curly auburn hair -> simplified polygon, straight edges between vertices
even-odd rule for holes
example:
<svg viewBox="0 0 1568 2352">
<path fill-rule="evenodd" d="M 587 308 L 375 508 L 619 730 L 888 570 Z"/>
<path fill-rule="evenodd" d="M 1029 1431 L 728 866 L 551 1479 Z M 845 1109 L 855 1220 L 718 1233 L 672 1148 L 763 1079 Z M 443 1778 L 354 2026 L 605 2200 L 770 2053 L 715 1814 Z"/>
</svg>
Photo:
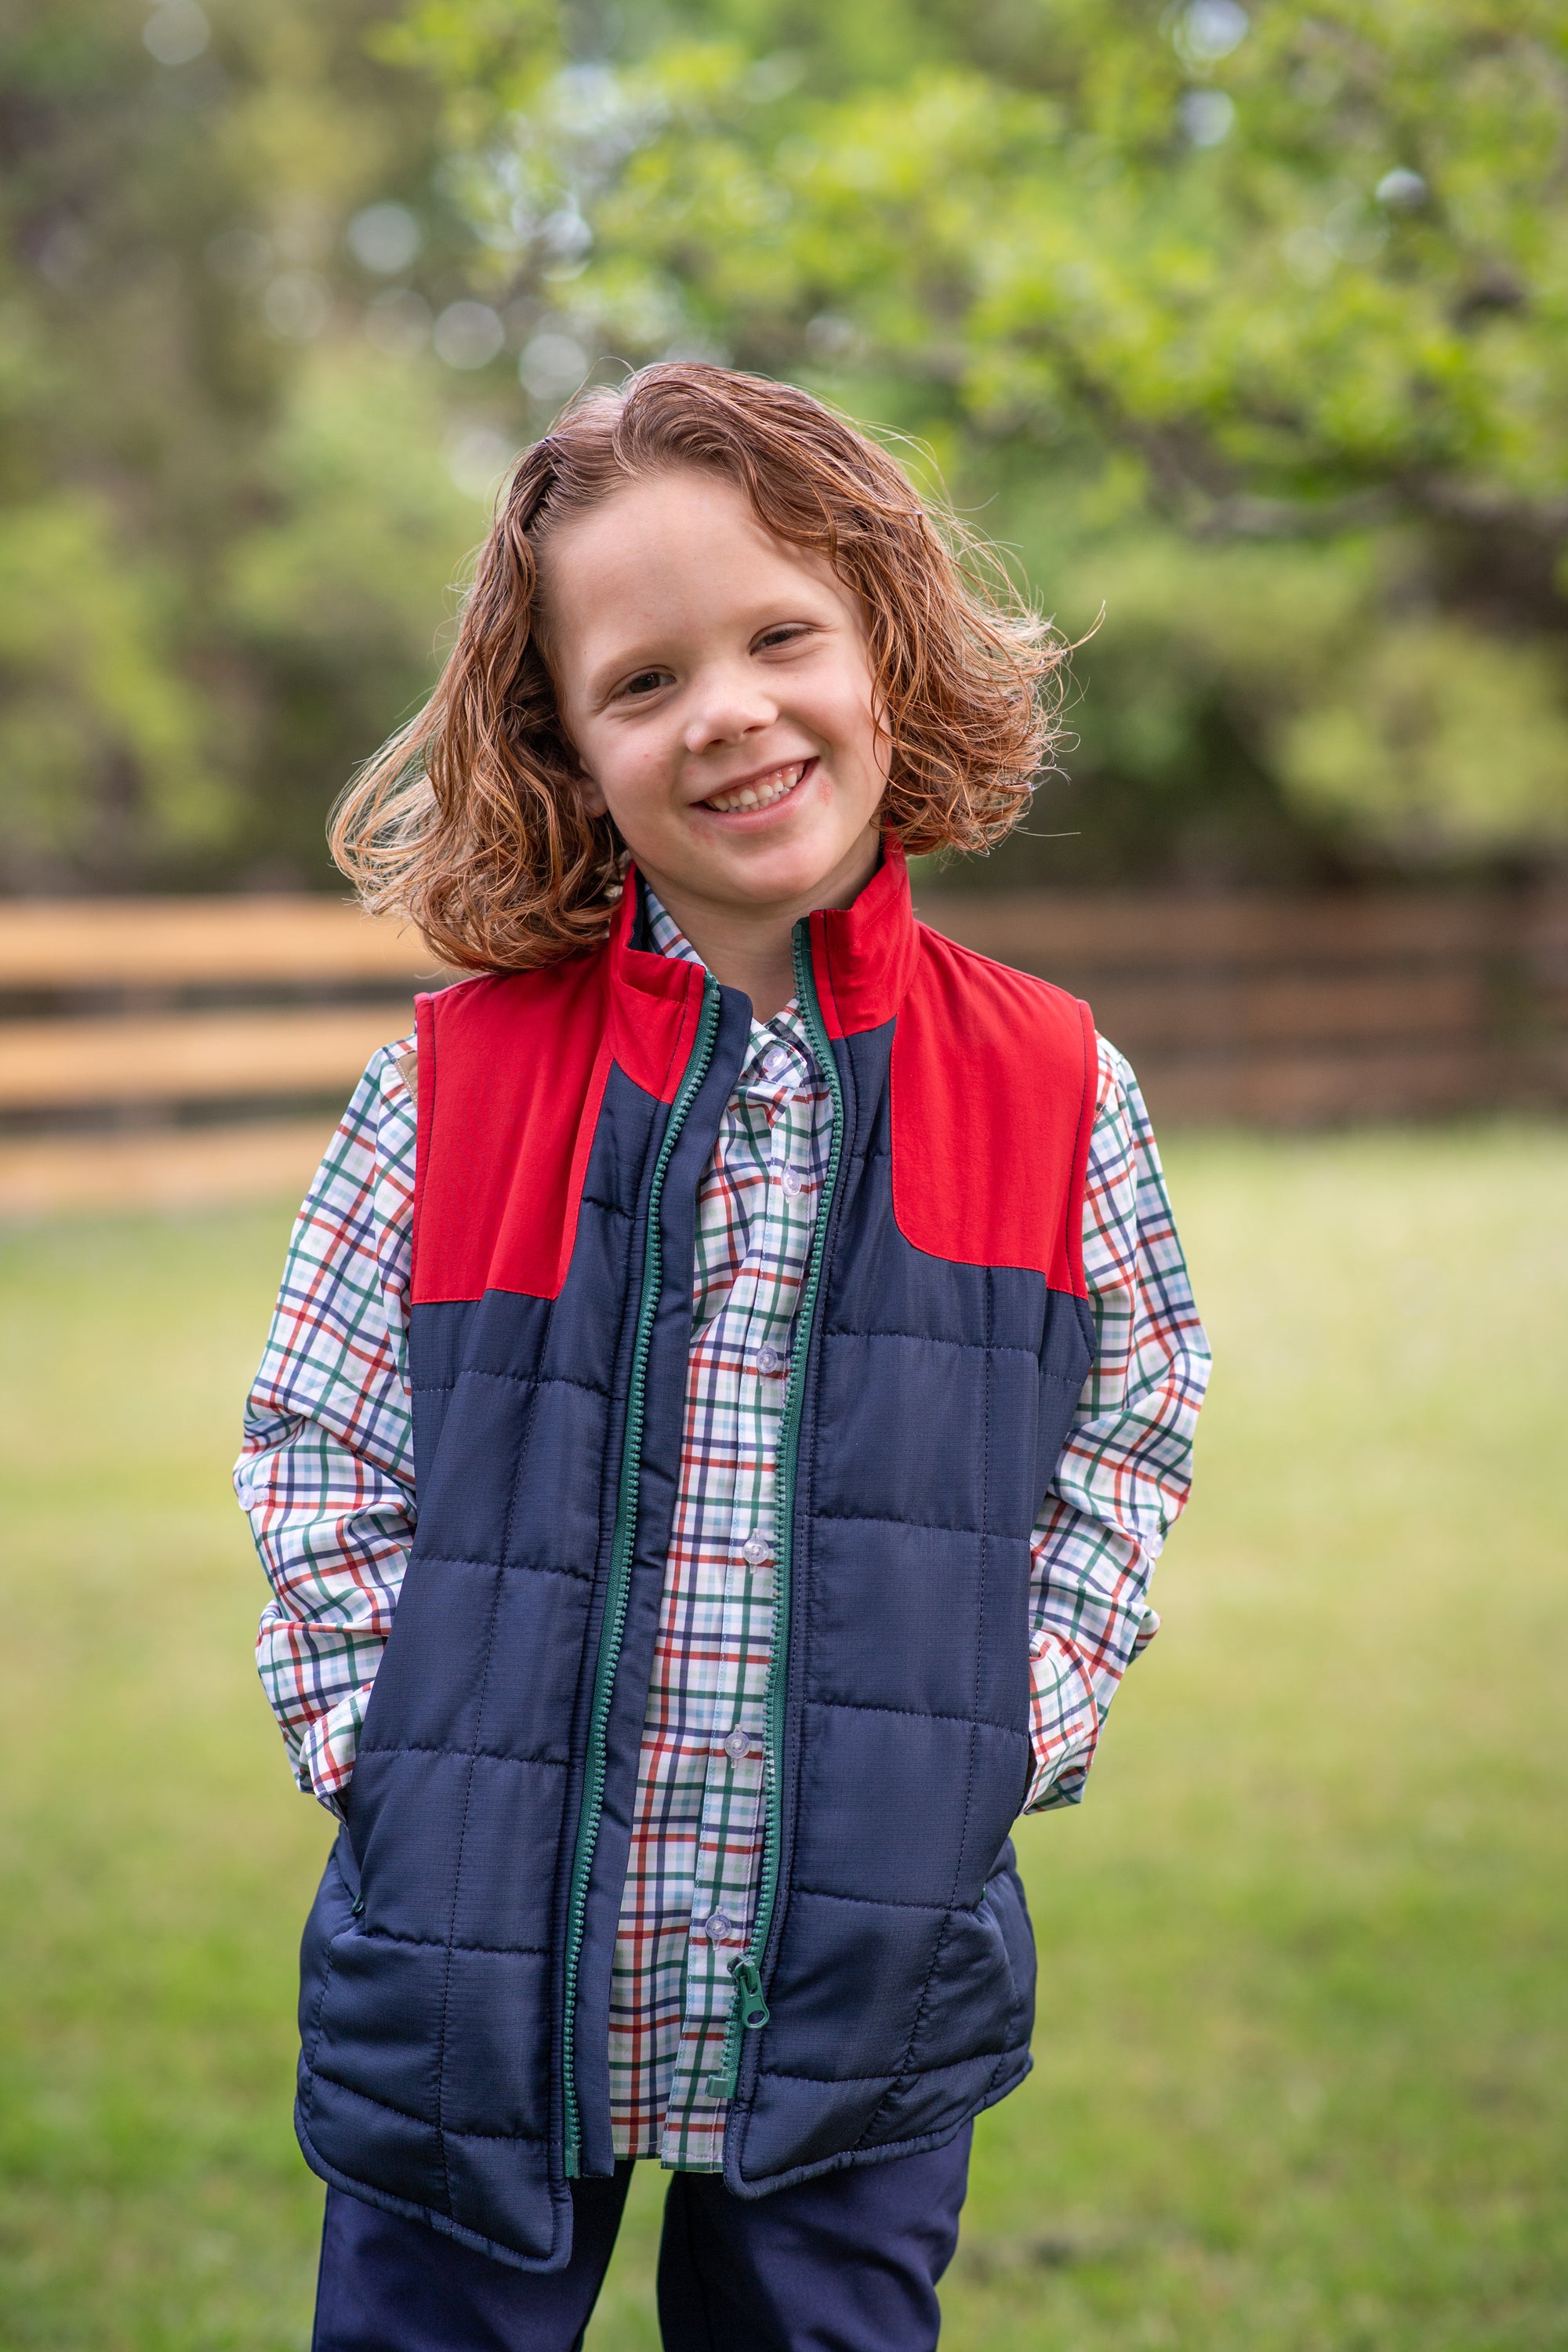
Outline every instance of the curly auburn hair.
<svg viewBox="0 0 1568 2352">
<path fill-rule="evenodd" d="M 894 459 L 845 420 L 799 388 L 709 364 L 674 361 L 644 368 L 619 389 L 584 393 L 517 464 L 479 558 L 453 648 L 429 701 L 354 777 L 333 814 L 329 845 L 368 909 L 410 918 L 442 961 L 467 970 L 515 971 L 547 964 L 604 938 L 628 859 L 612 819 L 583 807 L 580 764 L 562 725 L 541 628 L 539 555 L 551 532 L 630 482 L 674 469 L 704 468 L 743 488 L 761 524 L 780 540 L 819 553 L 859 600 L 867 618 L 875 705 L 892 750 L 881 820 L 910 853 L 988 848 L 1016 825 L 1054 743 L 1061 645 L 1018 600 L 995 554 L 946 514 L 938 524 Z"/>
</svg>

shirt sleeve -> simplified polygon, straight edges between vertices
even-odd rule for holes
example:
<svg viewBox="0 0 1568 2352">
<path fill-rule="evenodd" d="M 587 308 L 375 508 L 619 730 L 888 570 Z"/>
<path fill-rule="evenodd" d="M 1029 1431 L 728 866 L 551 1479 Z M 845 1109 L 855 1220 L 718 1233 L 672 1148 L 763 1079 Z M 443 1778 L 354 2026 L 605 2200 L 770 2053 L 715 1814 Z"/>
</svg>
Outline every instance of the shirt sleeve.
<svg viewBox="0 0 1568 2352">
<path fill-rule="evenodd" d="M 402 1582 L 415 1524 L 414 1467 L 406 1349 L 416 1118 L 414 1101 L 396 1065 L 414 1046 L 408 1038 L 374 1055 L 334 1136 L 296 1222 L 265 1352 L 245 1411 L 243 1448 L 234 1480 L 272 1591 L 258 1639 L 258 1668 L 301 1787 L 335 1812 L 353 1771 L 361 1726 Z"/>
<path fill-rule="evenodd" d="M 1153 1137 L 1136 1080 L 1123 1056 L 1100 1041 L 1097 1108 L 1089 1157 L 1082 1230 L 1088 1297 L 1095 1328 L 1095 1353 L 1067 1443 L 1032 1537 L 1031 1732 L 1037 1761 L 1025 1811 L 1079 1802 L 1101 1725 L 1126 1666 L 1158 1631 L 1158 1617 L 1145 1605 L 1149 1580 L 1167 1532 L 1189 1496 L 1194 1430 L 1209 1372 L 1209 1349 L 1199 1321 Z"/>
</svg>

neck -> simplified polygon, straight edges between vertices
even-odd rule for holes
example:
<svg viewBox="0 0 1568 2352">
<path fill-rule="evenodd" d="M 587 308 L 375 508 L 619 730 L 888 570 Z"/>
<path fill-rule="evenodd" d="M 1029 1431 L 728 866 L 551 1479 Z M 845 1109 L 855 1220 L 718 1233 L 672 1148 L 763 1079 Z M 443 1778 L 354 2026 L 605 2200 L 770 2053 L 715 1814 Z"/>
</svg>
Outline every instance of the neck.
<svg viewBox="0 0 1568 2352">
<path fill-rule="evenodd" d="M 651 869 L 642 869 L 649 885 L 716 980 L 750 998 L 754 1019 L 765 1021 L 783 1009 L 795 994 L 792 934 L 800 919 L 819 908 L 849 907 L 876 869 L 880 852 L 880 834 L 873 828 L 858 840 L 842 864 L 807 892 L 783 901 L 751 902 L 713 899 Z"/>
</svg>

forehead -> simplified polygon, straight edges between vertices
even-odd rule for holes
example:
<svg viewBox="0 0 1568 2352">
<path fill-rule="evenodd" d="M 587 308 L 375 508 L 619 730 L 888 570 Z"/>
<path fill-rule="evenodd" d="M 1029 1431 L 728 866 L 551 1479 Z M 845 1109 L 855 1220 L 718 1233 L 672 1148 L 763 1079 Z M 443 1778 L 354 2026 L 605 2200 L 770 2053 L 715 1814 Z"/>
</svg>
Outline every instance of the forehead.
<svg viewBox="0 0 1568 2352">
<path fill-rule="evenodd" d="M 743 489 L 721 476 L 684 468 L 626 483 L 584 514 L 565 521 L 550 536 L 542 551 L 542 572 L 552 632 L 562 656 L 592 666 L 630 640 L 766 615 L 781 599 L 808 597 L 815 608 L 826 598 L 851 612 L 855 603 L 822 555 L 779 540 L 760 522 Z"/>
</svg>

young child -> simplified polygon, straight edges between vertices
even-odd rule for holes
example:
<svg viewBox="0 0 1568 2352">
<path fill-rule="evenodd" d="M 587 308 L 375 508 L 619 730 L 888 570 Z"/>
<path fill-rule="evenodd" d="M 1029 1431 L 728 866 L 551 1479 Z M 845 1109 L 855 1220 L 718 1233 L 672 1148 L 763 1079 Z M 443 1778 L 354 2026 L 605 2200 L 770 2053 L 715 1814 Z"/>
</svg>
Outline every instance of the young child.
<svg viewBox="0 0 1568 2352">
<path fill-rule="evenodd" d="M 418 1001 L 418 1034 L 374 1057 L 300 1216 L 237 1478 L 272 1587 L 258 1655 L 300 1779 L 342 1822 L 303 1941 L 299 2138 L 328 2188 L 316 2352 L 580 2345 L 638 2157 L 671 2170 L 658 2282 L 663 2342 L 684 2352 L 914 2352 L 937 2342 L 936 2284 L 954 2249 L 973 2117 L 1027 2073 L 1036 1963 L 1008 1831 L 1017 1813 L 1076 1802 L 1119 1676 L 1157 1622 L 1143 1604 L 1152 1564 L 1184 1499 L 1207 1358 L 1136 1083 L 1076 1000 L 952 945 L 912 919 L 905 852 L 989 845 L 1020 816 L 1048 738 L 1049 641 L 934 524 L 889 457 L 801 392 L 713 367 L 670 362 L 581 399 L 516 467 L 434 698 L 348 794 L 333 845 L 370 905 L 409 913 L 437 955 L 482 975 Z"/>
</svg>

